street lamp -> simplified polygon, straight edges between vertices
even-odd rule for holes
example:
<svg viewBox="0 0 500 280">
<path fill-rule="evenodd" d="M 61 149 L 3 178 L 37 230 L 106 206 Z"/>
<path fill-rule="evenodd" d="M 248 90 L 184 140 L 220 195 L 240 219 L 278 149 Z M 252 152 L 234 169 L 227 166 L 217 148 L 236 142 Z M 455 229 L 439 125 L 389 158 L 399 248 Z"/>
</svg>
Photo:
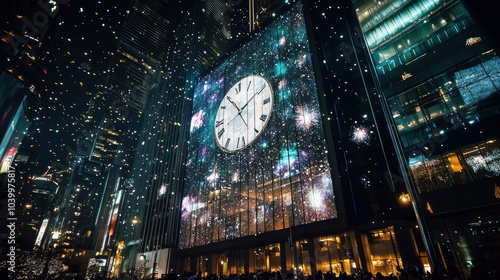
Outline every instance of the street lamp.
<svg viewBox="0 0 500 280">
<path fill-rule="evenodd" d="M 52 250 L 53 250 L 52 246 L 52 242 L 55 240 L 59 239 L 61 232 L 59 231 L 53 231 L 51 235 L 51 238 L 48 245 L 49 249 L 47 255 L 47 256 L 42 272 L 39 276 L 39 280 L 43 280 L 47 279 L 48 275 L 49 266 L 52 256 Z"/>
<path fill-rule="evenodd" d="M 400 201 L 404 203 L 408 203 L 411 202 L 411 198 L 409 194 L 407 193 L 402 193 L 399 198 Z"/>
</svg>

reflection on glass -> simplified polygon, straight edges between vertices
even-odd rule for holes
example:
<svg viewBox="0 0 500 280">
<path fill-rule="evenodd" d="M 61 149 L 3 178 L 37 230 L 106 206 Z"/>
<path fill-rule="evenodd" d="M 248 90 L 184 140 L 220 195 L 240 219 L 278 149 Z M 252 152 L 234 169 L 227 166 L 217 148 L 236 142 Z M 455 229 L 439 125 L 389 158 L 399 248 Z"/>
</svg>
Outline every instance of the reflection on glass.
<svg viewBox="0 0 500 280">
<path fill-rule="evenodd" d="M 433 190 L 433 185 L 424 163 L 422 161 L 418 161 L 410 165 L 410 167 L 416 186 L 419 193 L 421 193 L 428 192 Z"/>
<path fill-rule="evenodd" d="M 352 247 L 349 235 L 344 234 L 342 235 L 332 235 L 319 237 L 314 239 L 315 254 L 316 262 L 316 267 L 324 273 L 329 271 L 338 275 L 342 272 L 350 273 L 350 262 L 353 257 L 352 254 Z"/>
<path fill-rule="evenodd" d="M 477 179 L 489 178 L 493 176 L 500 176 L 500 148 L 497 140 L 491 140 L 487 142 L 477 146 L 473 146 L 462 150 L 462 154 L 467 164 L 472 171 L 473 172 L 473 176 Z"/>
<path fill-rule="evenodd" d="M 500 58 L 494 57 L 475 66 L 471 67 L 455 72 L 455 80 L 461 94 L 466 105 L 471 106 L 476 104 L 482 100 L 487 98 L 500 90 Z"/>
<path fill-rule="evenodd" d="M 368 233 L 364 234 L 362 240 L 365 253 L 371 259 L 371 263 L 367 263 L 370 267 L 367 270 L 372 271 L 381 272 L 383 275 L 398 274 L 397 267 L 402 265 L 402 259 L 401 259 L 393 229 L 392 227 L 370 231 Z"/>
<path fill-rule="evenodd" d="M 418 192 L 421 193 L 468 183 L 474 181 L 500 176 L 500 145 L 498 139 L 493 139 L 482 143 L 440 156 L 433 157 L 427 159 L 422 156 L 411 158 L 409 166 L 411 170 Z"/>
<path fill-rule="evenodd" d="M 279 243 L 274 243 L 276 244 L 271 244 L 266 246 L 253 248 L 250 249 L 250 254 L 249 265 L 250 271 L 260 272 L 261 271 L 282 271 L 281 262 L 281 249 Z"/>
<path fill-rule="evenodd" d="M 419 128 L 429 132 L 426 137 L 430 138 L 435 137 L 453 130 L 457 129 L 465 124 L 473 124 L 481 120 L 479 115 L 491 117 L 497 114 L 497 110 L 490 109 L 494 104 L 478 107 L 479 102 L 500 91 L 500 59 L 494 54 L 484 54 L 483 56 L 473 59 L 462 66 L 463 70 L 447 72 L 405 92 L 399 94 L 388 99 L 396 127 L 401 135 L 405 146 L 416 144 L 414 137 L 419 135 L 413 135 L 403 136 L 409 132 Z"/>
<path fill-rule="evenodd" d="M 388 9 L 384 10 L 384 13 L 393 13 L 381 23 L 375 26 L 371 29 L 365 31 L 365 33 L 369 47 L 372 48 L 392 36 L 414 24 L 425 14 L 442 4 L 443 0 L 422 0 L 418 1 L 411 1 L 411 3 L 407 5 L 401 6 L 401 9 Z M 387 7 L 392 7 L 396 6 L 391 3 L 391 5 L 387 5 Z M 404 1 L 394 1 L 394 3 L 400 3 Z M 369 26 L 369 23 L 365 24 Z"/>
<path fill-rule="evenodd" d="M 440 189 L 452 186 L 452 181 L 448 174 L 448 171 L 445 165 L 440 156 L 426 160 L 425 164 L 428 171 L 430 177 L 436 189 Z"/>
<path fill-rule="evenodd" d="M 453 183 L 454 185 L 458 185 L 468 183 L 469 181 L 462 164 L 459 159 L 456 153 L 450 153 L 448 154 L 443 156 L 443 158 L 449 171 L 450 176 L 452 177 Z"/>
</svg>

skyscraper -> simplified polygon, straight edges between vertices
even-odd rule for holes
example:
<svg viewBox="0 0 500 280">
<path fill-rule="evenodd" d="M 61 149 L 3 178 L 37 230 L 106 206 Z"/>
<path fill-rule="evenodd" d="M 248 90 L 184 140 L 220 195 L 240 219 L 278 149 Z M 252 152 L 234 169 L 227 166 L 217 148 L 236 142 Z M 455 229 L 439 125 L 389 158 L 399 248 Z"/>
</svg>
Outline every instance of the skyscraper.
<svg viewBox="0 0 500 280">
<path fill-rule="evenodd" d="M 85 75 L 101 78 L 89 95 L 89 107 L 76 126 L 84 128 L 67 165 L 72 172 L 62 194 L 58 222 L 76 249 L 74 263 L 86 266 L 88 257 L 102 258 L 109 273 L 131 272 L 140 277 L 160 277 L 166 273 L 186 271 L 227 274 L 276 270 L 311 275 L 323 271 L 354 274 L 363 271 L 397 274 L 403 269 L 410 273 L 429 271 L 470 277 L 476 267 L 498 267 L 498 210 L 500 194 L 497 121 L 499 81 L 498 44 L 476 6 L 467 1 L 362 1 L 241 1 L 199 0 L 189 9 L 172 12 L 181 3 L 155 0 L 132 2 L 121 32 L 114 37 L 117 45 L 110 68 L 98 72 L 85 52 L 80 60 L 63 50 L 53 58 L 67 57 Z M 74 87 L 88 82 L 80 79 L 71 81 Z M 56 88 L 69 82 L 56 81 Z M 78 37 L 61 37 L 74 42 Z M 62 126 L 49 127 L 55 132 Z"/>
<path fill-rule="evenodd" d="M 395 141 L 401 148 L 400 155 L 404 163 L 403 176 L 410 177 L 409 188 L 429 228 L 429 241 L 435 248 L 435 262 L 441 263 L 442 270 L 456 268 L 467 275 L 471 266 L 481 265 L 498 266 L 500 258 L 488 249 L 498 236 L 483 233 L 498 227 L 498 198 L 496 194 L 498 183 L 498 131 L 492 129 L 499 118 L 499 104 L 498 100 L 500 65 L 498 54 L 498 36 L 482 30 L 492 31 L 489 26 L 480 25 L 489 19 L 475 20 L 484 16 L 475 4 L 475 14 L 471 13 L 465 1 L 424 1 L 381 1 L 374 3 L 367 1 L 353 1 L 360 24 L 379 84 L 379 90 L 387 101 L 386 113 L 394 129 Z M 487 245 L 481 243 L 485 237 Z"/>
<path fill-rule="evenodd" d="M 177 269 L 215 273 L 238 273 L 262 270 L 300 270 L 307 275 L 326 270 L 354 273 L 359 269 L 390 274 L 416 263 L 424 269 L 451 269 L 455 265 L 463 275 L 468 275 L 467 263 L 480 261 L 481 256 L 473 253 L 471 247 L 453 256 L 438 252 L 456 252 L 458 248 L 448 247 L 439 239 L 443 229 L 464 217 L 459 215 L 450 220 L 439 220 L 436 209 L 464 209 L 465 203 L 436 204 L 435 182 L 428 197 L 421 187 L 409 152 L 419 144 L 407 142 L 430 139 L 439 145 L 421 147 L 419 157 L 431 149 L 433 155 L 442 148 L 448 153 L 464 148 L 485 151 L 468 162 L 480 171 L 484 169 L 489 199 L 486 207 L 478 200 L 467 202 L 482 214 L 493 217 L 496 212 L 487 210 L 496 204 L 494 178 L 496 131 L 477 124 L 497 115 L 462 115 L 474 128 L 469 140 L 479 136 L 483 141 L 445 143 L 434 140 L 457 130 L 452 112 L 437 104 L 459 100 L 446 96 L 447 89 L 431 91 L 429 87 L 417 96 L 430 102 L 426 112 L 421 102 L 410 111 L 426 116 L 424 128 L 435 123 L 432 119 L 443 118 L 453 130 L 417 129 L 421 119 L 403 121 L 401 110 L 412 102 L 396 103 L 398 94 L 429 82 L 452 69 L 482 69 L 480 94 L 467 87 L 469 93 L 456 95 L 471 101 L 470 106 L 482 112 L 493 112 L 496 107 L 496 55 L 488 38 L 460 1 L 442 3 L 434 1 L 384 2 L 356 1 L 334 5 L 313 0 L 295 4 L 284 1 L 268 14 L 270 19 L 257 31 L 225 53 L 211 52 L 223 57 L 202 74 L 192 67 L 191 54 L 201 52 L 188 40 L 203 33 L 203 28 L 191 27 L 176 35 L 188 42 L 171 53 L 181 56 L 176 62 L 166 64 L 177 78 L 176 94 L 177 108 L 193 103 L 188 142 L 178 141 L 176 157 L 186 156 L 185 170 L 171 177 L 184 173 Z M 145 235 L 142 240 L 145 247 L 136 256 L 136 263 L 143 264 L 147 274 L 168 271 L 155 257 L 158 250 L 157 235 Z M 149 194 L 149 208 L 158 211 L 173 201 L 161 196 L 178 194 L 178 189 L 159 181 Z M 468 235 L 466 229 L 476 233 L 485 227 L 496 227 L 496 221 L 492 218 L 487 223 L 464 222 L 461 237 L 472 245 L 479 239 Z M 184 107 L 174 113 L 174 124 L 182 128 L 187 121 Z M 159 221 L 149 217 L 147 227 L 163 233 Z M 272 89 L 274 99 L 258 99 L 266 87 Z M 468 72 L 457 72 L 471 82 L 477 77 Z M 455 166 L 465 156 L 461 150 L 457 160 L 444 166 Z M 404 130 L 400 120 L 413 125 L 410 130 Z M 455 74 L 449 86 L 461 82 Z M 202 5 L 195 8 L 201 14 L 206 11 Z M 456 195 L 457 187 L 446 195 Z M 172 212 L 168 218 L 175 218 L 178 212 Z M 441 145 L 455 147 L 446 151 Z M 481 107 L 473 106 L 481 98 Z M 439 99 L 431 99 L 432 91 Z M 488 254 L 487 261 L 496 259 Z M 200 37 L 207 44 L 205 35 Z"/>
</svg>

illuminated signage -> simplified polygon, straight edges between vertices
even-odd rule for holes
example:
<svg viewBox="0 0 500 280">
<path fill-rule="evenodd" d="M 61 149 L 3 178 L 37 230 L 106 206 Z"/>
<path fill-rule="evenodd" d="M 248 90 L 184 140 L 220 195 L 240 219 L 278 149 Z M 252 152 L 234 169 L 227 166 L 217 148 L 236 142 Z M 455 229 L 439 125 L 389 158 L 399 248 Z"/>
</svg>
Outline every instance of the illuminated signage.
<svg viewBox="0 0 500 280">
<path fill-rule="evenodd" d="M 413 76 L 411 75 L 413 74 L 404 72 L 401 76 L 402 76 L 402 79 L 403 81 L 411 77 Z"/>
<path fill-rule="evenodd" d="M 34 177 L 34 180 L 39 181 L 50 181 L 52 180 L 48 177 L 45 177 L 42 176 L 38 177 Z"/>
<path fill-rule="evenodd" d="M 11 147 L 7 152 L 2 160 L 2 163 L 0 169 L 0 173 L 8 173 L 10 167 L 17 152 L 17 148 L 13 147 Z"/>
<path fill-rule="evenodd" d="M 40 229 L 39 229 L 37 237 L 36 236 L 35 247 L 36 247 L 40 246 L 46 229 L 49 221 L 49 219 L 45 218 L 42 222 Z"/>
<path fill-rule="evenodd" d="M 471 37 L 467 39 L 465 44 L 466 46 L 470 46 L 475 44 L 481 41 L 482 41 L 481 37 Z"/>
</svg>

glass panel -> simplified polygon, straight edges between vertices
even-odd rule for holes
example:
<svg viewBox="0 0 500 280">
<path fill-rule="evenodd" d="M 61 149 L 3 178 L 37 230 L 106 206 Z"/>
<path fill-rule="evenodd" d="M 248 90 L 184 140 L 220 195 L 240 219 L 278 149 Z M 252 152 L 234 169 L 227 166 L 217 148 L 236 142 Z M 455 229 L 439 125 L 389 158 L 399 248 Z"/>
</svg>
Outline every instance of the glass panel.
<svg viewBox="0 0 500 280">
<path fill-rule="evenodd" d="M 298 269 L 305 275 L 310 275 L 312 274 L 311 270 L 311 266 L 309 254 L 309 245 L 308 240 L 304 239 L 306 240 L 300 240 L 296 242 L 295 243 L 296 252 L 297 256 Z"/>
<path fill-rule="evenodd" d="M 389 45 L 376 51 L 373 56 L 376 63 L 381 63 L 394 56 L 397 52 L 395 48 L 391 45 Z"/>
<path fill-rule="evenodd" d="M 441 99 L 437 99 L 431 103 L 428 103 L 422 107 L 425 114 L 429 120 L 442 116 L 448 112 L 448 110 L 445 104 L 441 103 Z"/>
<path fill-rule="evenodd" d="M 274 192 L 274 203 L 275 201 L 274 210 L 275 208 L 274 217 L 274 226 L 276 230 L 283 229 L 284 227 L 283 221 L 284 217 L 283 208 L 281 189 L 282 188 L 275 188 L 273 192 Z"/>
<path fill-rule="evenodd" d="M 429 175 L 426 169 L 425 164 L 421 161 L 419 161 L 409 165 L 418 191 L 420 193 L 428 192 L 433 190 L 433 185 Z"/>
<path fill-rule="evenodd" d="M 265 231 L 268 232 L 274 230 L 275 207 L 276 204 L 273 198 L 273 190 L 271 185 L 264 187 L 265 191 L 265 209 L 264 213 L 265 221 Z"/>
<path fill-rule="evenodd" d="M 454 116 L 449 116 L 441 118 L 436 119 L 433 123 L 429 125 L 427 132 L 428 132 L 428 136 L 429 138 L 433 138 L 436 142 L 440 142 L 440 140 L 444 140 L 445 139 L 441 137 L 446 137 L 445 133 L 456 129 L 459 127 L 460 123 L 458 123 L 457 118 L 459 118 L 459 116 L 453 115 Z"/>
<path fill-rule="evenodd" d="M 490 172 L 495 176 L 500 176 L 500 143 L 495 139 L 494 139 L 480 145 L 480 149 L 485 161 L 486 169 Z"/>
<path fill-rule="evenodd" d="M 460 17 L 465 14 L 467 13 L 467 9 L 465 7 L 461 2 L 457 2 L 457 3 L 453 5 L 453 6 L 450 10 L 450 16 L 453 20 Z"/>
<path fill-rule="evenodd" d="M 404 132 L 406 128 L 405 127 L 404 121 L 403 118 L 399 117 L 397 118 L 394 119 L 394 120 L 396 127 L 399 132 Z"/>
<path fill-rule="evenodd" d="M 388 275 L 392 274 L 397 275 L 398 271 L 398 267 L 402 265 L 402 260 L 399 253 L 395 236 L 392 227 L 388 228 L 371 231 L 364 235 L 363 242 L 365 254 L 371 261 L 368 265 L 369 266 L 368 271 L 379 272 L 383 275 Z"/>
<path fill-rule="evenodd" d="M 421 132 L 417 130 L 406 134 L 402 135 L 401 136 L 402 143 L 404 147 L 408 147 L 415 144 L 423 143 L 424 139 Z"/>
<path fill-rule="evenodd" d="M 386 18 L 383 22 L 375 26 L 366 33 L 367 42 L 369 47 L 372 48 L 379 44 L 388 38 L 395 35 L 403 30 L 412 26 L 424 15 L 435 8 L 441 5 L 445 1 L 439 0 L 424 0 L 422 1 L 413 1 L 401 9 L 394 11 L 388 9 L 387 11 L 394 12 L 391 16 Z"/>
<path fill-rule="evenodd" d="M 422 39 L 422 37 L 418 29 L 413 30 L 413 31 L 406 35 L 407 43 L 411 45 L 412 44 L 414 44 Z"/>
<path fill-rule="evenodd" d="M 488 167 L 485 159 L 481 153 L 478 146 L 473 146 L 473 147 L 462 149 L 462 153 L 465 160 L 468 166 L 473 173 L 474 179 L 481 179 L 490 178 L 492 174 L 488 171 Z"/>
<path fill-rule="evenodd" d="M 424 115 L 420 109 L 420 107 L 417 107 L 413 110 L 415 110 L 413 114 L 410 114 L 404 117 L 404 122 L 407 130 L 415 129 L 421 125 L 426 123 L 426 119 Z"/>
<path fill-rule="evenodd" d="M 338 276 L 343 272 L 349 271 L 349 266 L 346 266 L 352 256 L 352 246 L 348 235 L 344 234 L 345 235 L 336 235 L 324 236 L 314 239 L 316 266 L 317 270 L 321 270 L 323 273 L 327 272 L 331 272 Z"/>
<path fill-rule="evenodd" d="M 452 182 L 451 179 L 448 174 L 447 169 L 444 163 L 441 158 L 442 157 L 437 157 L 429 159 L 425 162 L 425 166 L 426 166 L 431 179 L 435 186 L 437 190 L 438 189 L 446 188 L 452 186 Z"/>
<path fill-rule="evenodd" d="M 227 252 L 227 269 L 225 272 L 229 274 L 235 274 L 240 275 L 244 273 L 245 273 L 245 254 L 247 254 L 247 250 L 246 249 L 244 250 L 231 250 Z"/>
<path fill-rule="evenodd" d="M 446 164 L 446 167 L 453 181 L 453 185 L 458 185 L 467 183 L 470 181 L 463 167 L 462 163 L 459 159 L 456 153 L 450 153 L 443 156 L 443 159 Z"/>
<path fill-rule="evenodd" d="M 461 110 L 459 109 L 465 107 L 465 103 L 462 97 L 459 93 L 459 92 L 455 90 L 448 93 L 450 94 L 451 99 L 449 103 L 450 108 L 454 110 L 454 111 Z"/>
<path fill-rule="evenodd" d="M 393 111 L 393 115 L 395 115 L 402 111 L 406 108 L 410 107 L 410 106 L 412 102 L 408 100 L 408 95 L 404 93 L 402 93 L 388 99 L 388 103 Z"/>
<path fill-rule="evenodd" d="M 286 252 L 281 252 L 280 246 L 279 242 L 274 244 L 271 244 L 266 246 L 254 248 L 250 249 L 250 253 L 249 268 L 251 272 L 255 272 L 266 271 L 270 272 L 275 271 L 282 271 L 281 262 L 281 254 Z"/>
<path fill-rule="evenodd" d="M 496 93 L 500 84 L 498 80 L 500 69 L 500 58 L 497 57 L 477 64 L 471 67 L 465 68 L 454 73 L 457 86 L 465 102 L 468 106 L 472 106 Z"/>
<path fill-rule="evenodd" d="M 280 244 L 277 243 L 266 246 L 266 253 L 269 265 L 268 266 L 268 271 L 272 271 L 273 272 L 278 271 L 282 271 L 281 262 L 281 255 Z"/>
</svg>

